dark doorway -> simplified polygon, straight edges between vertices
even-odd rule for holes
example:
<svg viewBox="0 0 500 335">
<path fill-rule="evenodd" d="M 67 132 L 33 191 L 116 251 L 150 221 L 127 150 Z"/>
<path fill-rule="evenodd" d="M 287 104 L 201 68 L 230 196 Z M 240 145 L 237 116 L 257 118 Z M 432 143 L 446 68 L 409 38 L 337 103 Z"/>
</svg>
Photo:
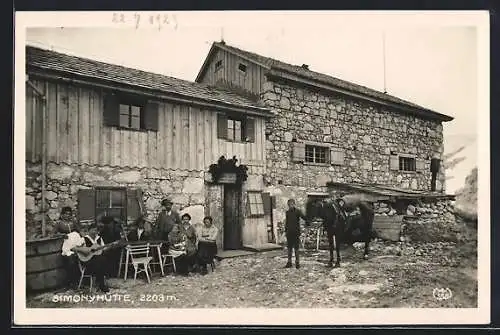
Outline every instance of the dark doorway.
<svg viewBox="0 0 500 335">
<path fill-rule="evenodd" d="M 238 185 L 226 184 L 224 187 L 224 240 L 223 242 L 225 250 L 234 250 L 242 248 L 241 203 L 241 187 Z"/>
<path fill-rule="evenodd" d="M 431 181 L 431 191 L 436 191 L 436 183 L 437 175 L 439 171 L 440 167 L 440 160 L 435 158 L 434 157 L 431 161 L 431 174 L 432 172 Z"/>
</svg>

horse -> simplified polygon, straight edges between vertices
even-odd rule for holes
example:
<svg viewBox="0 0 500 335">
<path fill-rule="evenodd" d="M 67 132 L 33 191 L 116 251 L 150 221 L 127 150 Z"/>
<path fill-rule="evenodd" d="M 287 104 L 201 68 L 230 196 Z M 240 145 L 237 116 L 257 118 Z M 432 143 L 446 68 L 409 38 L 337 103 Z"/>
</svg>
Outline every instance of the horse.
<svg viewBox="0 0 500 335">
<path fill-rule="evenodd" d="M 360 201 L 355 204 L 359 209 L 361 214 L 359 217 L 349 218 L 346 212 L 345 200 L 339 199 L 326 199 L 321 203 L 320 212 L 320 216 L 323 221 L 324 228 L 327 232 L 329 246 L 330 258 L 327 267 L 339 267 L 341 258 L 340 251 L 341 244 L 346 242 L 350 244 L 357 242 L 364 242 L 364 249 L 363 260 L 368 259 L 369 249 L 369 244 L 372 237 L 374 214 L 372 206 L 368 203 L 364 201 Z M 335 266 L 333 264 L 333 258 L 334 248 L 336 252 L 336 259 Z M 355 231 L 359 231 L 359 234 L 354 234 Z"/>
</svg>

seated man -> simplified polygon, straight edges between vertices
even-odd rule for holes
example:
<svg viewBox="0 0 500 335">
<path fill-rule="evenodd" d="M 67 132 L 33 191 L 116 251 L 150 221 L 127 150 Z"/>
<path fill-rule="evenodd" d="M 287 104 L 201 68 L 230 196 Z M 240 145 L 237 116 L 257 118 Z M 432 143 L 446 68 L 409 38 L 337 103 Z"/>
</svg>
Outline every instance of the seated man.
<svg viewBox="0 0 500 335">
<path fill-rule="evenodd" d="M 145 230 L 145 221 L 143 217 L 141 217 L 136 220 L 135 224 L 136 228 L 129 232 L 127 236 L 127 240 L 132 242 L 139 241 L 143 241 L 150 240 L 151 238 L 150 233 Z"/>
<path fill-rule="evenodd" d="M 124 237 L 123 229 L 121 221 L 117 218 L 112 216 L 102 216 L 97 218 L 98 232 L 102 239 L 105 244 L 107 244 L 122 240 Z M 114 249 L 110 250 L 106 257 L 108 264 L 106 267 L 106 277 L 115 277 L 118 271 L 118 267 L 120 259 L 121 253 L 121 249 Z"/>
<path fill-rule="evenodd" d="M 105 254 L 94 254 L 91 258 L 86 261 L 80 261 L 85 268 L 86 274 L 93 275 L 95 276 L 99 289 L 105 293 L 109 292 L 109 289 L 106 284 L 105 279 L 107 263 Z M 79 245 L 72 248 L 72 251 L 76 252 L 79 257 L 81 255 L 86 256 L 92 255 L 96 251 L 105 247 L 105 244 L 102 238 L 98 234 L 97 226 L 94 225 L 89 228 L 88 234 L 80 241 Z"/>
<path fill-rule="evenodd" d="M 63 258 L 64 266 L 66 270 L 67 278 L 67 288 L 76 288 L 79 279 L 78 258 L 76 254 L 72 250 L 73 248 L 84 244 L 84 240 L 79 232 L 72 232 L 67 234 L 62 247 L 62 254 Z"/>
<path fill-rule="evenodd" d="M 198 238 L 197 237 L 198 243 L 197 261 L 201 268 L 201 274 L 207 274 L 207 264 L 211 264 L 217 252 L 216 237 L 217 239 L 218 229 L 213 224 L 213 220 L 211 216 L 204 217 L 203 223 L 204 223 L 203 227 L 199 228 L 197 232 Z"/>
</svg>

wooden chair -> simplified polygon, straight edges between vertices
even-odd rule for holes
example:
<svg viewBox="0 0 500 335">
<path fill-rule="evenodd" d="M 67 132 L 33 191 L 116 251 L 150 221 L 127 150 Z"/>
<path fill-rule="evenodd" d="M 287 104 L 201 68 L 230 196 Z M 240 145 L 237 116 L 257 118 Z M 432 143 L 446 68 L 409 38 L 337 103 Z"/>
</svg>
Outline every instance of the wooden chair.
<svg viewBox="0 0 500 335">
<path fill-rule="evenodd" d="M 136 280 L 138 273 L 145 272 L 147 279 L 148 283 L 150 283 L 150 274 L 151 273 L 150 263 L 153 257 L 149 255 L 150 248 L 149 243 L 142 245 L 128 245 L 126 248 L 130 256 L 130 261 L 134 268 L 134 283 Z M 142 265 L 142 269 L 139 267 Z"/>
<path fill-rule="evenodd" d="M 86 270 L 85 265 L 83 265 L 81 261 L 78 260 L 78 266 L 81 274 L 78 286 L 78 289 L 80 289 L 84 278 L 89 278 L 89 291 L 92 292 L 93 283 L 93 279 L 94 279 L 93 275 L 89 275 L 85 273 Z"/>
<path fill-rule="evenodd" d="M 176 272 L 175 256 L 170 253 L 162 255 L 162 257 L 163 267 L 168 266 L 172 266 L 173 273 L 177 273 Z M 170 260 L 168 263 L 167 260 Z"/>
</svg>

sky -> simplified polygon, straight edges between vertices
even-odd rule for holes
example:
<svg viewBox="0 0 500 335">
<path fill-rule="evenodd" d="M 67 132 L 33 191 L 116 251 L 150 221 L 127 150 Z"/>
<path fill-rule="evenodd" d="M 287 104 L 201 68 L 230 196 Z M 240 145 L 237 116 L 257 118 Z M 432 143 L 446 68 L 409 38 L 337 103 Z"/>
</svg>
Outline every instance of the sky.
<svg viewBox="0 0 500 335">
<path fill-rule="evenodd" d="M 121 15 L 114 16 L 119 21 L 105 27 L 96 27 L 88 24 L 84 27 L 40 27 L 27 29 L 27 43 L 33 45 L 184 79 L 194 81 L 210 48 L 212 42 L 224 39 L 227 44 L 296 65 L 307 64 L 311 70 L 327 74 L 381 91 L 385 90 L 390 94 L 455 118 L 452 122 L 444 123 L 445 153 L 463 145 L 468 145 L 462 153 L 468 157 L 451 173 L 454 177 L 447 182 L 447 191 L 452 193 L 461 187 L 466 176 L 476 163 L 478 99 L 477 92 L 478 61 L 477 56 L 477 32 L 475 26 L 455 25 L 444 26 L 430 23 L 414 25 L 406 24 L 412 18 L 400 16 L 397 24 L 386 18 L 376 19 L 372 16 L 354 16 L 325 12 L 299 13 L 287 12 L 247 13 L 223 12 L 179 12 L 174 15 L 162 13 L 151 25 L 149 21 L 150 13 L 124 13 L 124 22 L 119 22 Z"/>
</svg>

